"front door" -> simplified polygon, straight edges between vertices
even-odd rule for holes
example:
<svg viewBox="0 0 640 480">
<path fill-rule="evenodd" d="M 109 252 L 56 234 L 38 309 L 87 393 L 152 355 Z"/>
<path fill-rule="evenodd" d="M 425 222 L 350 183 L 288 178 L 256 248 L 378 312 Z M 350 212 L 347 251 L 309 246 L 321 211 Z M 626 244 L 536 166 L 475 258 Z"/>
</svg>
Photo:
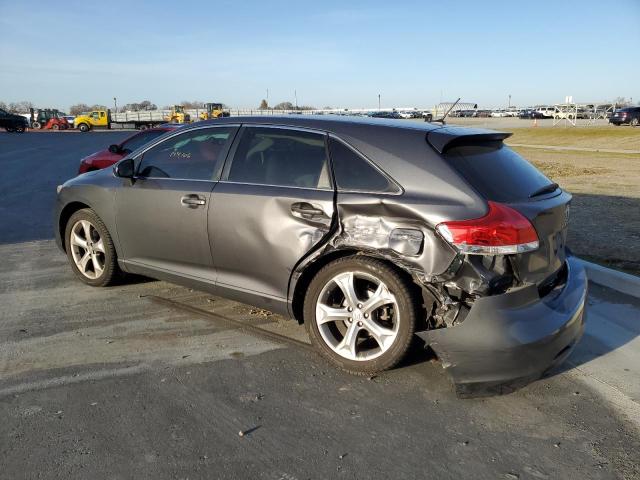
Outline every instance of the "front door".
<svg viewBox="0 0 640 480">
<path fill-rule="evenodd" d="M 326 135 L 310 131 L 272 127 L 244 127 L 241 131 L 231 161 L 226 164 L 222 180 L 214 187 L 209 213 L 209 235 L 212 243 L 213 259 L 218 275 L 218 285 L 273 299 L 286 299 L 290 276 L 297 263 L 328 233 L 334 213 L 334 193 L 327 156 Z"/>
<path fill-rule="evenodd" d="M 210 194 L 216 182 L 220 168 L 237 127 L 226 126 L 191 130 L 171 137 L 149 149 L 136 158 L 137 174 L 133 182 L 123 181 L 123 187 L 116 191 L 116 215 L 117 233 L 126 263 L 213 281 L 215 276 L 207 230 L 207 213 L 210 203 Z"/>
</svg>

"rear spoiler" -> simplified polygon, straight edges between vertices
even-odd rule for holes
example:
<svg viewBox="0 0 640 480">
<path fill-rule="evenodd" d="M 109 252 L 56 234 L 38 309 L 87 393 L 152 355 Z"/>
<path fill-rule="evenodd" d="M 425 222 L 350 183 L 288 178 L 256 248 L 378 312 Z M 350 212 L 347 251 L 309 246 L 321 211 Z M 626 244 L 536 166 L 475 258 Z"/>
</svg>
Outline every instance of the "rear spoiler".
<svg viewBox="0 0 640 480">
<path fill-rule="evenodd" d="M 481 143 L 492 141 L 502 141 L 512 135 L 511 133 L 499 132 L 485 129 L 469 128 L 448 126 L 441 128 L 435 129 L 427 133 L 427 142 L 437 151 L 441 154 L 454 147 L 468 145 L 475 145 Z"/>
</svg>

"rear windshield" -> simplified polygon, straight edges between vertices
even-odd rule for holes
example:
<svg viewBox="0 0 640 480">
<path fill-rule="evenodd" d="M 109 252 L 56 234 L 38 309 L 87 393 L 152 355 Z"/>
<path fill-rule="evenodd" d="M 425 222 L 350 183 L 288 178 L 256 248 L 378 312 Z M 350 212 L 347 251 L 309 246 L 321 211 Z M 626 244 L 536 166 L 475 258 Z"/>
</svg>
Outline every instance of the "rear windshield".
<svg viewBox="0 0 640 480">
<path fill-rule="evenodd" d="M 489 200 L 499 202 L 511 202 L 527 199 L 542 188 L 552 183 L 548 178 L 523 158 L 500 142 L 492 142 L 479 145 L 454 147 L 446 152 L 445 157 L 483 197 Z"/>
</svg>

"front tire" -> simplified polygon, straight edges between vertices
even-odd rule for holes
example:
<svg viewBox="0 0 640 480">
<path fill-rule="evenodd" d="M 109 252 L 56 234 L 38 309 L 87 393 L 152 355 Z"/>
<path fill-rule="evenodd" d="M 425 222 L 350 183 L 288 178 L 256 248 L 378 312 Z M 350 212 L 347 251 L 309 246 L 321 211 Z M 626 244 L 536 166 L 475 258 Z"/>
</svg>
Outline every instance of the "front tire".
<svg viewBox="0 0 640 480">
<path fill-rule="evenodd" d="M 392 368 L 403 359 L 409 348 L 413 338 L 418 308 L 415 296 L 411 293 L 411 286 L 392 268 L 380 260 L 358 256 L 351 256 L 333 261 L 319 271 L 311 282 L 304 301 L 304 320 L 312 343 L 319 353 L 337 367 L 354 374 L 369 375 Z"/>
<path fill-rule="evenodd" d="M 102 287 L 112 284 L 120 273 L 115 248 L 111 237 L 105 225 L 92 209 L 81 209 L 74 213 L 68 221 L 65 230 L 65 240 L 66 252 L 72 269 L 75 275 L 84 283 L 91 286 Z"/>
<path fill-rule="evenodd" d="M 78 128 L 81 132 L 85 132 L 89 131 L 89 126 L 87 124 L 83 123 L 82 122 L 79 126 L 78 124 Z"/>
</svg>

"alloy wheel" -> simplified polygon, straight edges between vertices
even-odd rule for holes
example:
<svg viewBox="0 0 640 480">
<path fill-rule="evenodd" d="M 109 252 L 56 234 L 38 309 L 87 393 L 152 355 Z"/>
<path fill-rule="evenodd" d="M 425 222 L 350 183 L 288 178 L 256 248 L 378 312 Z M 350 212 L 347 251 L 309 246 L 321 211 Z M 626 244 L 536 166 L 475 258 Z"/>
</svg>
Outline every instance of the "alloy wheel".
<svg viewBox="0 0 640 480">
<path fill-rule="evenodd" d="M 104 243 L 98 231 L 94 225 L 86 220 L 79 220 L 73 225 L 70 235 L 70 245 L 73 260 L 77 268 L 83 275 L 92 280 L 100 277 L 104 271 L 105 267 L 105 250 Z"/>
<path fill-rule="evenodd" d="M 385 283 L 369 273 L 354 271 L 347 271 L 334 276 L 323 288 L 316 303 L 315 319 L 322 339 L 335 353 L 346 359 L 358 361 L 366 361 L 374 359 L 386 352 L 394 343 L 398 335 L 400 320 L 398 302 Z"/>
</svg>

